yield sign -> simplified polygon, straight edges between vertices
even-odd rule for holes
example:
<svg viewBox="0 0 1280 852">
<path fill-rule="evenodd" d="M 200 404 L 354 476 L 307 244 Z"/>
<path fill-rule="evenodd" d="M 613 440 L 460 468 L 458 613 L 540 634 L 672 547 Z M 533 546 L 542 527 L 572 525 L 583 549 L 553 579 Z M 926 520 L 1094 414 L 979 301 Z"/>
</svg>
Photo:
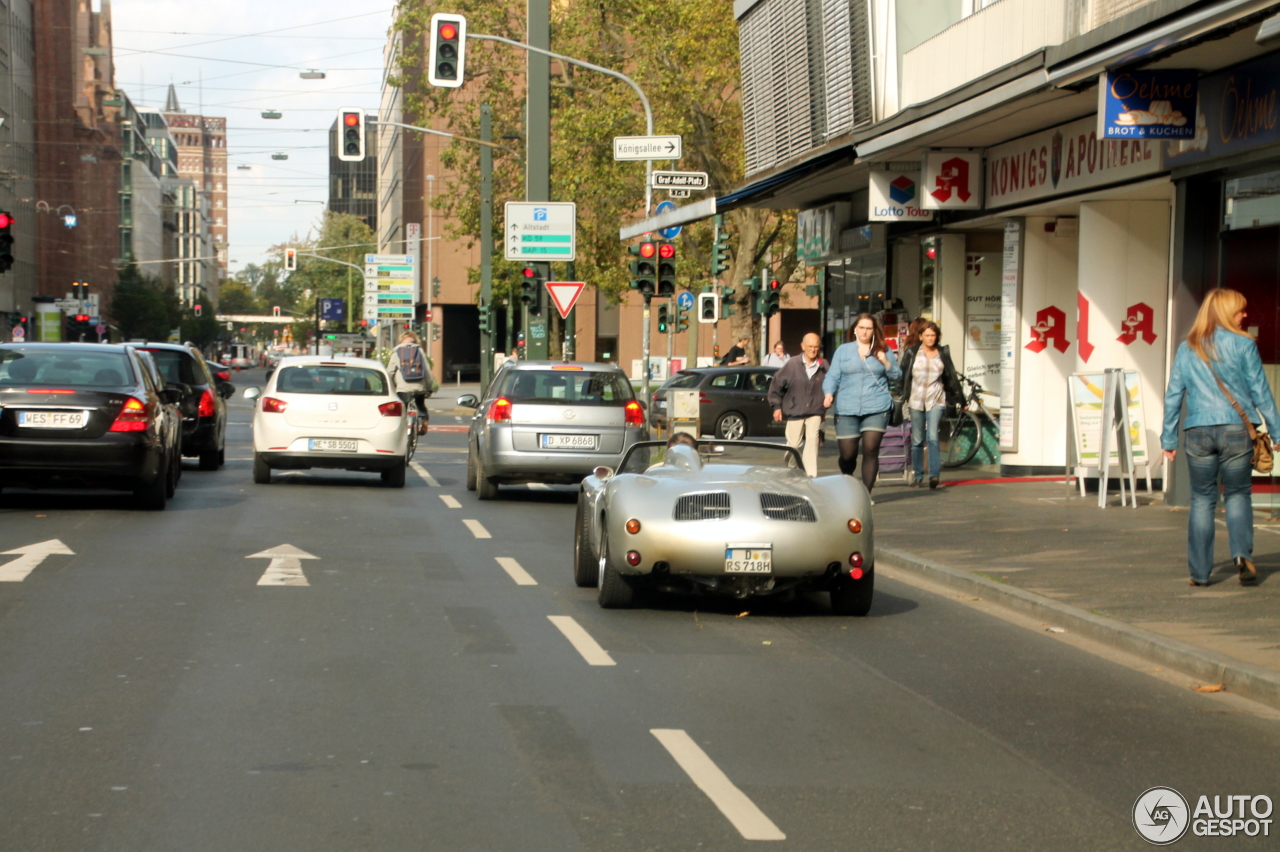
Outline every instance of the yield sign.
<svg viewBox="0 0 1280 852">
<path fill-rule="evenodd" d="M 555 282 L 547 281 L 545 286 L 561 315 L 562 319 L 566 319 L 585 287 L 585 282 Z"/>
</svg>

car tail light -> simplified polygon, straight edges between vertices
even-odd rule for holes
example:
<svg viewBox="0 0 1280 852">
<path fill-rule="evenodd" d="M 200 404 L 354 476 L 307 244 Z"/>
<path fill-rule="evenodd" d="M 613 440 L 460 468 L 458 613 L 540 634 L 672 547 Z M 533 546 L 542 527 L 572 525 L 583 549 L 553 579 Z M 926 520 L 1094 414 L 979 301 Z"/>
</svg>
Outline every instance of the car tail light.
<svg viewBox="0 0 1280 852">
<path fill-rule="evenodd" d="M 379 405 L 378 409 L 382 416 L 391 417 L 402 417 L 404 410 L 403 403 L 399 401 L 393 401 Z"/>
<path fill-rule="evenodd" d="M 625 425 L 644 426 L 643 408 L 637 401 L 633 400 L 626 404 L 625 411 Z"/>
<path fill-rule="evenodd" d="M 120 411 L 108 431 L 113 432 L 132 432 L 145 431 L 148 427 L 150 418 L 146 405 L 134 397 L 127 397 Z"/>
<path fill-rule="evenodd" d="M 712 404 L 712 400 L 707 394 L 700 392 L 699 399 L 700 405 L 708 405 Z"/>
<path fill-rule="evenodd" d="M 215 373 L 215 376 L 219 379 L 225 381 L 230 381 L 231 377 L 231 371 L 220 371 Z"/>
<path fill-rule="evenodd" d="M 625 527 L 626 531 L 631 534 L 637 534 L 641 528 L 641 524 L 638 519 L 631 519 L 626 522 Z"/>
<path fill-rule="evenodd" d="M 860 552 L 852 552 L 849 558 L 849 563 L 854 569 L 858 569 L 860 570 L 864 563 L 863 556 Z"/>
<path fill-rule="evenodd" d="M 287 402 L 278 398 L 268 397 L 262 397 L 262 411 L 265 413 L 284 413 L 288 406 Z"/>
<path fill-rule="evenodd" d="M 629 565 L 634 567 L 639 565 L 641 561 L 641 554 L 637 551 L 628 551 L 626 555 L 626 560 Z"/>
<path fill-rule="evenodd" d="M 862 568 L 855 568 L 851 570 L 850 575 L 851 579 L 856 580 L 860 580 L 864 577 L 864 572 Z"/>
<path fill-rule="evenodd" d="M 651 401 L 655 403 L 659 401 L 659 391 L 654 391 L 652 394 Z"/>
<path fill-rule="evenodd" d="M 862 530 L 862 525 L 859 519 L 850 519 L 848 522 L 848 528 L 851 533 L 856 534 L 860 533 Z"/>
<path fill-rule="evenodd" d="M 211 417 L 215 415 L 215 403 L 214 396 L 211 390 L 206 388 L 203 392 L 199 401 L 197 413 L 199 417 Z"/>
<path fill-rule="evenodd" d="M 71 395 L 77 392 L 69 389 L 30 389 L 27 393 L 36 394 L 63 395 Z"/>
<path fill-rule="evenodd" d="M 511 401 L 505 398 L 498 398 L 492 402 L 488 410 L 487 419 L 491 422 L 511 422 L 511 415 L 512 405 Z"/>
</svg>

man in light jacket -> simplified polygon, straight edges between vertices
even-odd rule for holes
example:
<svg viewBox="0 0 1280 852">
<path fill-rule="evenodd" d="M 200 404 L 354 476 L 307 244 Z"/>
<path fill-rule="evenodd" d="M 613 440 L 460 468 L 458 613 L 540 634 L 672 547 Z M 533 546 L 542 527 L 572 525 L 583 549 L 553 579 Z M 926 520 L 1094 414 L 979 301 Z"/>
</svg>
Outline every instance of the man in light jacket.
<svg viewBox="0 0 1280 852">
<path fill-rule="evenodd" d="M 786 441 L 790 446 L 800 449 L 803 440 L 802 459 L 807 475 L 817 477 L 817 458 L 820 432 L 825 416 L 823 384 L 828 366 L 819 356 L 821 344 L 818 334 L 810 333 L 803 338 L 801 347 L 803 355 L 798 358 L 792 358 L 774 374 L 767 396 L 775 422 L 785 422 Z"/>
</svg>

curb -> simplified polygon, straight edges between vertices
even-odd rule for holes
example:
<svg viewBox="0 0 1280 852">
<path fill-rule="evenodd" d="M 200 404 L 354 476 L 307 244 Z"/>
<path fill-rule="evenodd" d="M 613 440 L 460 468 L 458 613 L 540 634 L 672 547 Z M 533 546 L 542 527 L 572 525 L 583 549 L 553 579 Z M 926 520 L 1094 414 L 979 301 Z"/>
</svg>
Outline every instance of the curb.
<svg viewBox="0 0 1280 852">
<path fill-rule="evenodd" d="M 1280 710 L 1280 673 L 1110 618 L 1096 615 L 1083 609 L 1010 586 L 894 548 L 876 545 L 876 562 L 908 572 L 942 585 L 990 600 L 1159 664 L 1179 670 L 1209 683 L 1220 683 L 1231 692 Z"/>
</svg>

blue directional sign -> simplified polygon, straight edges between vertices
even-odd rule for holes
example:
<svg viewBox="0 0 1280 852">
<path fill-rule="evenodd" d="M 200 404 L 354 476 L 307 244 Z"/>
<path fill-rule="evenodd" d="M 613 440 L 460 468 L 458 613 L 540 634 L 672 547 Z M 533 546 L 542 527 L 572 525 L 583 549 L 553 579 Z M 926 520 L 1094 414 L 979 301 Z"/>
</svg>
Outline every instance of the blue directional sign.
<svg viewBox="0 0 1280 852">
<path fill-rule="evenodd" d="M 693 294 L 688 291 L 681 291 L 677 298 L 677 303 L 681 310 L 689 311 L 693 308 L 695 300 Z"/>
<path fill-rule="evenodd" d="M 321 319 L 327 321 L 340 321 L 345 320 L 345 299 L 335 298 L 329 299 L 320 299 L 321 305 Z"/>
<path fill-rule="evenodd" d="M 658 232 L 663 239 L 674 239 L 681 233 L 682 226 L 677 225 L 668 228 L 660 229 Z M 660 215 L 664 213 L 675 211 L 677 209 L 677 205 L 670 201 L 664 201 L 659 203 L 656 209 L 656 213 Z"/>
</svg>

